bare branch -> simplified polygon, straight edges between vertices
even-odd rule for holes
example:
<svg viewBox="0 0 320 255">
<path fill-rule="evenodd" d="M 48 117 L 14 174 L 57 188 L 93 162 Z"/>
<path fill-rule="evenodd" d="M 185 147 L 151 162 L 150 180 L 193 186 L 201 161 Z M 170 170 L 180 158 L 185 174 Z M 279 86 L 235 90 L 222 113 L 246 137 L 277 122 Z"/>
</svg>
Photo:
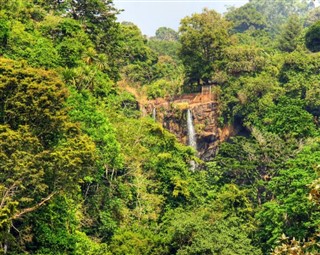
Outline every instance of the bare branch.
<svg viewBox="0 0 320 255">
<path fill-rule="evenodd" d="M 21 211 L 15 214 L 10 218 L 13 219 L 17 219 L 24 215 L 24 214 L 34 211 L 43 205 L 53 197 L 57 192 L 54 192 L 52 193 L 41 201 L 41 202 L 32 207 L 31 207 L 24 209 Z"/>
<path fill-rule="evenodd" d="M 4 207 L 5 205 L 6 199 L 9 197 L 14 195 L 14 189 L 16 189 L 18 185 L 18 183 L 22 181 L 22 179 L 20 179 L 16 181 L 8 188 L 5 188 L 4 194 L 3 194 L 0 205 L 0 209 Z"/>
</svg>

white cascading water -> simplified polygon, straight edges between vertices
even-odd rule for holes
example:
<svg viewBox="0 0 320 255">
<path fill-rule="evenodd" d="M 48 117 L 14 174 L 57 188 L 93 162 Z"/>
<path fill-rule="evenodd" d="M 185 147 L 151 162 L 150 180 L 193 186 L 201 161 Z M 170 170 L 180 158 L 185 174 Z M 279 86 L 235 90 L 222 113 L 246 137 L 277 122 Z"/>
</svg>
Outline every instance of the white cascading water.
<svg viewBox="0 0 320 255">
<path fill-rule="evenodd" d="M 195 131 L 192 118 L 192 114 L 189 108 L 187 111 L 187 125 L 188 141 L 188 145 L 192 147 L 197 150 L 196 134 Z"/>
<path fill-rule="evenodd" d="M 152 113 L 152 117 L 156 122 L 156 108 L 153 108 Z"/>
<path fill-rule="evenodd" d="M 188 141 L 188 145 L 192 147 L 196 150 L 197 150 L 196 134 L 195 131 L 192 118 L 192 114 L 189 108 L 187 111 L 187 125 Z M 196 167 L 196 162 L 192 160 L 191 162 L 190 160 L 190 169 L 191 171 L 195 171 Z"/>
</svg>

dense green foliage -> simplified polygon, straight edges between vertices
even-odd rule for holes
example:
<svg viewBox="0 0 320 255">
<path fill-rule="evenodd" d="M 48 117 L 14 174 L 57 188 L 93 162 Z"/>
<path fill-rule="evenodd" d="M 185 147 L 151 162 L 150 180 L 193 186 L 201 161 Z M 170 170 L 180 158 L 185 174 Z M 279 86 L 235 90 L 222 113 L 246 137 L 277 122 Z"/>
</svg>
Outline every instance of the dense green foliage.
<svg viewBox="0 0 320 255">
<path fill-rule="evenodd" d="M 320 155 L 319 136 L 320 96 L 319 11 L 311 1 L 295 0 L 252 0 L 241 8 L 230 8 L 225 17 L 209 9 L 182 19 L 179 33 L 165 26 L 158 29 L 155 36 L 148 39 L 135 24 L 127 22 L 117 23 L 117 11 L 110 0 L 63 1 L 25 0 L 0 1 L 0 254 L 90 254 L 94 255 L 123 254 L 129 255 L 214 254 L 233 255 L 254 254 L 319 254 L 320 198 L 319 169 Z M 215 157 L 208 162 L 200 162 L 193 149 L 179 143 L 176 138 L 148 116 L 143 116 L 139 108 L 141 101 L 163 97 L 172 97 L 206 84 L 213 84 L 218 104 L 218 122 L 221 127 L 233 127 L 235 134 L 219 144 Z M 190 171 L 190 163 L 196 161 L 199 166 L 196 171 Z"/>
<path fill-rule="evenodd" d="M 223 50 L 230 42 L 228 34 L 229 23 L 221 17 L 221 15 L 212 10 L 205 9 L 202 14 L 195 14 L 190 17 L 186 17 L 181 21 L 180 32 L 180 39 L 182 46 L 181 45 L 180 55 L 184 65 L 185 65 L 187 78 L 189 83 L 197 82 L 199 85 L 202 79 L 206 83 L 210 80 L 215 70 L 213 63 L 223 58 Z"/>
<path fill-rule="evenodd" d="M 299 37 L 301 33 L 302 29 L 302 24 L 297 15 L 292 15 L 294 16 L 290 16 L 287 22 L 282 29 L 279 39 L 279 48 L 284 51 L 288 52 L 292 52 L 293 51 L 297 48 Z"/>
<path fill-rule="evenodd" d="M 320 30 L 320 22 L 318 21 L 310 27 L 306 34 L 306 39 L 305 37 L 306 43 L 306 45 L 309 50 L 313 52 L 319 52 L 320 50 L 319 43 L 320 45 L 320 38 L 319 34 Z"/>
</svg>

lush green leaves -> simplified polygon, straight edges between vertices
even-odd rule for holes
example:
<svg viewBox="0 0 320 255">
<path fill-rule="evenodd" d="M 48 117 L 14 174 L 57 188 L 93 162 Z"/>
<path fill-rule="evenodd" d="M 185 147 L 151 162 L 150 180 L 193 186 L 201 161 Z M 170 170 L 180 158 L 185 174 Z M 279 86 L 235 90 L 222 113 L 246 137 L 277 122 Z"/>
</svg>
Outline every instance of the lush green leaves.
<svg viewBox="0 0 320 255">
<path fill-rule="evenodd" d="M 165 218 L 162 232 L 167 234 L 164 239 L 169 247 L 169 251 L 163 254 L 226 254 L 261 254 L 258 249 L 253 248 L 248 237 L 245 229 L 238 228 L 241 221 L 236 217 L 231 217 L 224 219 L 220 214 L 209 209 L 201 208 L 196 209 L 198 210 L 186 211 L 179 209 L 168 212 Z"/>
<path fill-rule="evenodd" d="M 319 32 L 320 28 L 320 22 L 317 22 L 311 26 L 308 30 L 306 34 L 305 40 L 306 44 L 306 46 L 310 51 L 315 52 L 319 52 L 320 50 L 319 44 L 320 44 Z"/>
<path fill-rule="evenodd" d="M 241 33 L 249 29 L 263 29 L 267 27 L 267 25 L 266 18 L 257 10 L 253 4 L 249 3 L 239 8 L 230 9 L 226 15 L 226 19 L 233 22 L 233 24 L 232 24 L 234 32 L 238 32 Z"/>
<path fill-rule="evenodd" d="M 306 147 L 295 159 L 288 161 L 286 168 L 280 171 L 279 175 L 271 180 L 268 186 L 274 197 L 271 201 L 264 204 L 261 210 L 257 215 L 261 225 L 259 233 L 260 242 L 265 249 L 270 248 L 280 237 L 282 233 L 291 237 L 295 237 L 299 239 L 309 237 L 315 232 L 319 223 L 319 208 L 308 200 L 308 186 L 315 180 L 316 176 L 314 169 L 319 161 L 319 144 L 316 143 Z"/>
<path fill-rule="evenodd" d="M 293 51 L 297 48 L 299 36 L 301 34 L 302 28 L 302 24 L 297 15 L 296 15 L 289 17 L 288 21 L 283 28 L 281 34 L 280 32 L 279 44 L 279 48 L 284 51 L 288 52 L 292 52 Z"/>
<path fill-rule="evenodd" d="M 125 22 L 120 25 L 116 20 L 117 11 L 110 0 L 51 1 L 37 0 L 0 0 L 0 54 L 6 57 L 0 60 L 0 252 L 10 254 L 224 254 L 261 254 L 260 247 L 266 255 L 273 248 L 276 255 L 295 250 L 302 252 L 318 252 L 314 245 L 319 225 L 319 181 L 316 173 L 319 160 L 318 131 L 320 111 L 319 54 L 307 51 L 302 44 L 302 35 L 306 32 L 306 46 L 312 51 L 316 52 L 318 22 L 305 31 L 301 31 L 300 20 L 314 5 L 301 0 L 252 1 L 238 9 L 230 8 L 225 18 L 211 9 L 182 19 L 179 33 L 164 27 L 158 29 L 155 37 L 147 39 L 133 23 Z M 181 93 L 184 79 L 188 85 L 214 83 L 218 106 L 214 114 L 221 130 L 216 134 L 221 136 L 214 160 L 203 164 L 196 158 L 192 149 L 184 146 L 150 117 L 143 117 L 139 109 L 151 98 L 163 97 L 172 98 Z M 317 20 L 317 8 L 307 17 L 306 26 Z M 192 160 L 200 163 L 196 172 L 189 171 Z M 285 243 L 274 250 L 281 235 Z M 235 137 L 229 138 L 227 133 L 233 129 Z M 294 240 L 308 238 L 307 242 Z"/>
<path fill-rule="evenodd" d="M 181 58 L 186 69 L 186 75 L 190 83 L 196 82 L 200 83 L 200 79 L 206 82 L 210 81 L 214 71 L 213 66 L 214 62 L 222 59 L 223 50 L 230 42 L 228 31 L 230 24 L 219 14 L 212 10 L 205 9 L 201 14 L 195 14 L 190 17 L 187 17 L 181 20 L 181 25 L 179 31 L 181 35 L 180 36 L 181 47 L 180 54 Z"/>
</svg>

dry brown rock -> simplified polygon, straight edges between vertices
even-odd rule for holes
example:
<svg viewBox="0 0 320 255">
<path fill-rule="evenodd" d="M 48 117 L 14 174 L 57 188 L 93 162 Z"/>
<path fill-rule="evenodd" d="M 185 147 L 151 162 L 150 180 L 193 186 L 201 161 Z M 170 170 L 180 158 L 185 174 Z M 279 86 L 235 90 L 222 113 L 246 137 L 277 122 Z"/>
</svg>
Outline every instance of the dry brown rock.
<svg viewBox="0 0 320 255">
<path fill-rule="evenodd" d="M 150 116 L 152 116 L 153 109 L 156 108 L 156 121 L 162 124 L 167 130 L 175 135 L 179 141 L 185 144 L 187 143 L 187 123 L 186 116 L 187 108 L 191 110 L 193 117 L 193 122 L 196 132 L 198 154 L 200 158 L 206 161 L 213 158 L 220 141 L 220 135 L 221 131 L 218 126 L 218 104 L 213 95 L 189 94 L 177 97 L 172 100 L 157 99 L 149 102 L 144 107 Z"/>
</svg>

